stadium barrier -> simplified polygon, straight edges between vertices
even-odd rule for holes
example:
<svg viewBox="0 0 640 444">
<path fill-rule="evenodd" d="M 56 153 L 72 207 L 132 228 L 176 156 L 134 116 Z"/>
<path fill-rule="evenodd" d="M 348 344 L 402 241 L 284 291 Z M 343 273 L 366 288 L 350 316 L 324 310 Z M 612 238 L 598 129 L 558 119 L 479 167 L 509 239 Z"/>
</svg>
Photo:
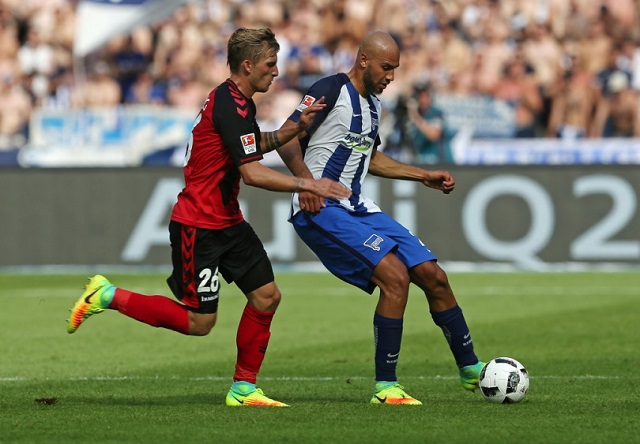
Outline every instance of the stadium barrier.
<svg viewBox="0 0 640 444">
<path fill-rule="evenodd" d="M 600 266 L 603 262 L 625 266 L 640 266 L 639 167 L 630 165 L 594 166 L 512 166 L 450 167 L 457 183 L 456 189 L 450 196 L 426 189 L 418 183 L 369 178 L 364 189 L 381 207 L 408 227 L 443 261 L 465 263 L 514 264 L 525 269 L 571 263 Z M 168 266 L 170 262 L 167 225 L 172 206 L 183 183 L 181 168 L 171 167 L 142 168 L 4 169 L 0 175 L 0 205 L 2 217 L 0 268 L 36 265 L 114 265 Z M 298 238 L 288 222 L 290 195 L 243 186 L 240 195 L 243 212 L 264 242 L 275 264 L 297 264 L 318 261 Z"/>
</svg>

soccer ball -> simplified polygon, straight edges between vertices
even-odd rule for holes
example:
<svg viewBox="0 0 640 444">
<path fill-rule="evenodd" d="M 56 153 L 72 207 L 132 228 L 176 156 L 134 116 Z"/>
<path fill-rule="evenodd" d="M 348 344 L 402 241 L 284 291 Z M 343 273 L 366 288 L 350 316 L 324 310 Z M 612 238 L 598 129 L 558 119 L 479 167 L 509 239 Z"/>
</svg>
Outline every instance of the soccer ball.
<svg viewBox="0 0 640 444">
<path fill-rule="evenodd" d="M 489 361 L 481 371 L 479 379 L 479 387 L 483 396 L 490 402 L 506 404 L 514 403 L 522 401 L 527 395 L 529 387 L 529 374 L 523 365 L 515 359 L 508 357 L 499 357 Z"/>
</svg>

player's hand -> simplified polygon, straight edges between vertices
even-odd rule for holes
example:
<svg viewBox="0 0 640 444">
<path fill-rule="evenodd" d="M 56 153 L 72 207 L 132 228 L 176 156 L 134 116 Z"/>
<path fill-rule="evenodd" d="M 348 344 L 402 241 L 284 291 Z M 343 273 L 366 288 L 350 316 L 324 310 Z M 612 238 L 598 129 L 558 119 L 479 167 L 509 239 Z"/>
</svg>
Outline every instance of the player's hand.
<svg viewBox="0 0 640 444">
<path fill-rule="evenodd" d="M 324 198 L 316 195 L 310 192 L 306 192 L 302 191 L 304 192 L 300 192 L 298 197 L 300 209 L 306 212 L 313 214 L 319 213 L 320 209 L 326 206 Z"/>
<path fill-rule="evenodd" d="M 340 183 L 328 178 L 321 178 L 313 181 L 312 189 L 308 190 L 320 197 L 336 199 L 339 200 L 348 198 L 351 194 L 351 190 Z M 321 205 L 324 206 L 324 201 Z"/>
<path fill-rule="evenodd" d="M 311 105 L 307 107 L 303 110 L 297 123 L 299 132 L 305 131 L 312 123 L 317 113 L 322 110 L 326 107 L 325 99 L 323 95 Z"/>
<path fill-rule="evenodd" d="M 454 190 L 455 186 L 455 182 L 451 174 L 447 171 L 429 171 L 426 177 L 422 181 L 423 184 L 431 188 L 442 191 L 443 193 L 448 194 Z"/>
</svg>

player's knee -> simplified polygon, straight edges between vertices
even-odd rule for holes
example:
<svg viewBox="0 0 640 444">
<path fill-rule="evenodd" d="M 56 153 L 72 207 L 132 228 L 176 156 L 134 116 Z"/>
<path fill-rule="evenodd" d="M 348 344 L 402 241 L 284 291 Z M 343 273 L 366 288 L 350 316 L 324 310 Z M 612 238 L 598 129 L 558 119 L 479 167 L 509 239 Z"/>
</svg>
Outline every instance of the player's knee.
<svg viewBox="0 0 640 444">
<path fill-rule="evenodd" d="M 450 290 L 450 287 L 447 274 L 441 267 L 435 264 L 435 271 L 433 277 L 433 287 L 446 291 Z"/>
<path fill-rule="evenodd" d="M 207 336 L 214 326 L 216 322 L 217 316 L 209 314 L 204 315 L 202 314 L 193 313 L 193 316 L 190 316 L 189 334 L 193 336 Z"/>
<path fill-rule="evenodd" d="M 195 336 L 205 336 L 209 334 L 212 329 L 214 325 L 215 324 L 196 324 L 190 328 L 190 335 Z"/>
<path fill-rule="evenodd" d="M 431 304 L 440 304 L 447 307 L 455 305 L 456 301 L 450 286 L 446 272 L 435 262 L 431 262 L 417 266 L 412 275 L 412 279 L 424 292 Z"/>
<path fill-rule="evenodd" d="M 392 293 L 396 293 L 408 291 L 408 288 L 411 281 L 409 272 L 403 262 L 393 254 L 389 253 L 380 261 L 373 271 L 372 281 L 382 289 Z"/>
<path fill-rule="evenodd" d="M 410 282 L 410 277 L 408 271 L 402 263 L 401 266 L 392 267 L 387 270 L 388 277 L 385 280 L 388 285 L 395 287 L 402 290 L 408 289 Z"/>
<path fill-rule="evenodd" d="M 258 310 L 266 312 L 272 312 L 276 310 L 280 302 L 282 295 L 274 281 L 268 284 L 246 294 L 247 299 L 252 306 Z"/>
<path fill-rule="evenodd" d="M 406 304 L 408 297 L 408 290 L 410 282 L 410 277 L 405 267 L 392 267 L 385 270 L 378 275 L 380 279 L 377 283 L 381 291 L 382 296 L 394 304 Z"/>
<path fill-rule="evenodd" d="M 411 281 L 422 289 L 427 292 L 432 292 L 449 286 L 448 278 L 444 270 L 434 261 L 430 261 L 418 265 L 411 270 Z"/>
<path fill-rule="evenodd" d="M 279 305 L 282 297 L 281 293 L 278 288 L 274 286 L 274 290 L 266 294 L 261 295 L 260 302 L 260 306 L 264 308 L 263 312 L 264 311 L 275 311 Z"/>
</svg>

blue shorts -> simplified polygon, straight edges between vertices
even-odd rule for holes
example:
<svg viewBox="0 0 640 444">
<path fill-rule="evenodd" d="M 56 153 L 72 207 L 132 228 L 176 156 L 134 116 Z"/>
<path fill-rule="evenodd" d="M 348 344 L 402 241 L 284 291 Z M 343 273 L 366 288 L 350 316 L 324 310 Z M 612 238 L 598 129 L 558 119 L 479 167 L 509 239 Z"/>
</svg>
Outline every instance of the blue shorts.
<svg viewBox="0 0 640 444">
<path fill-rule="evenodd" d="M 372 271 L 385 255 L 392 252 L 403 262 L 408 269 L 427 261 L 436 260 L 435 255 L 415 236 L 407 229 L 384 212 L 359 214 L 351 212 L 340 206 L 328 206 L 315 215 L 304 212 L 297 213 L 291 220 L 297 233 L 309 248 L 314 252 L 329 271 L 339 278 L 371 294 L 377 286 L 371 282 Z"/>
</svg>

